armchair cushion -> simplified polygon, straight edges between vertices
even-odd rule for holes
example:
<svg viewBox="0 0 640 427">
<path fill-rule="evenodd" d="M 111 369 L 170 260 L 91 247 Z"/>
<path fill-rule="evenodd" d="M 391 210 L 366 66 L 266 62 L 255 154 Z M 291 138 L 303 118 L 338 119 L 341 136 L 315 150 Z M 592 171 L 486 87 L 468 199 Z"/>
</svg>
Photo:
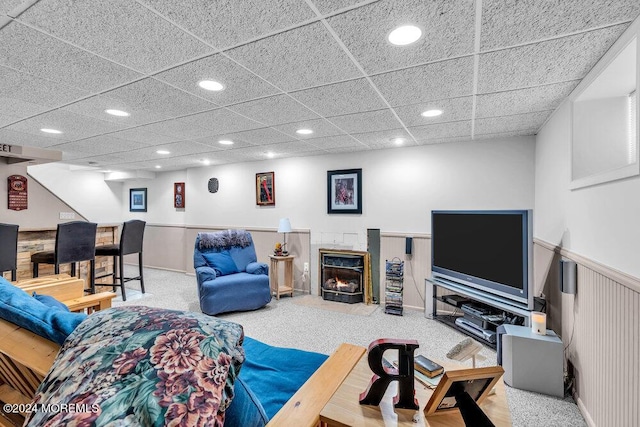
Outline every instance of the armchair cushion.
<svg viewBox="0 0 640 427">
<path fill-rule="evenodd" d="M 196 270 L 196 274 L 198 283 L 204 283 L 213 280 L 217 277 L 216 271 L 214 269 L 210 267 L 205 266 L 203 267 L 197 267 Z"/>
<path fill-rule="evenodd" d="M 268 269 L 268 265 L 264 263 L 256 262 L 252 262 L 248 264 L 247 263 L 246 271 L 247 273 L 252 274 L 260 274 L 267 275 L 269 274 Z"/>
<path fill-rule="evenodd" d="M 62 345 L 67 337 L 87 316 L 82 313 L 72 313 L 48 306 L 28 294 L 21 289 L 11 284 L 4 278 L 0 277 L 0 318 L 15 324 L 43 337 Z"/>
<path fill-rule="evenodd" d="M 46 295 L 38 294 L 34 291 L 32 295 L 33 297 L 42 303 L 50 307 L 56 308 L 63 311 L 70 312 L 69 308 L 63 303 L 59 301 L 50 295 Z"/>
<path fill-rule="evenodd" d="M 203 253 L 203 256 L 207 262 L 210 267 L 216 271 L 216 276 L 222 276 L 237 273 L 239 272 L 238 268 L 235 263 L 235 262 L 228 251 L 222 251 L 220 252 L 213 252 Z"/>
</svg>

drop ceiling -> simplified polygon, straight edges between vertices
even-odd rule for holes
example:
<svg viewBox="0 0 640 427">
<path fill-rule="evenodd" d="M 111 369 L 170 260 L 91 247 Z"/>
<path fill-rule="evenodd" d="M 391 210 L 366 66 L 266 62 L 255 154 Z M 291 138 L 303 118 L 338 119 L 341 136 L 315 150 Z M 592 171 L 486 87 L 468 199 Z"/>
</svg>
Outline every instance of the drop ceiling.
<svg viewBox="0 0 640 427">
<path fill-rule="evenodd" d="M 269 153 L 277 158 L 398 148 L 394 140 L 404 138 L 402 147 L 535 134 L 550 115 L 640 12 L 638 0 L 565 0 L 561 1 L 447 0 L 366 1 L 340 0 L 138 0 L 83 1 L 63 0 L 0 1 L 0 143 L 59 150 L 66 163 L 112 170 L 171 170 L 200 166 L 263 160 Z M 423 37 L 409 46 L 391 46 L 386 34 L 403 24 L 413 24 L 422 29 Z M 197 84 L 207 78 L 224 84 L 224 91 L 204 91 Z M 441 109 L 444 114 L 429 119 L 420 115 L 427 109 Z M 127 117 L 109 116 L 105 109 L 119 109 L 131 114 Z M 45 134 L 40 128 L 56 128 L 61 134 Z M 315 131 L 307 136 L 296 133 L 301 127 Z M 234 145 L 220 145 L 221 139 L 232 140 Z M 161 149 L 170 151 L 169 155 L 156 154 Z"/>
</svg>

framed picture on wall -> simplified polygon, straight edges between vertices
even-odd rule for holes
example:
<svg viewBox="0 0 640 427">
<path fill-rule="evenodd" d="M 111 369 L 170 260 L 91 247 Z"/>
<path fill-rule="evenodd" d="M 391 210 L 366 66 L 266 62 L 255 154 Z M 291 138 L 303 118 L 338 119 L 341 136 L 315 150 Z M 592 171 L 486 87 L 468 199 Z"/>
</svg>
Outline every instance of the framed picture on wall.
<svg viewBox="0 0 640 427">
<path fill-rule="evenodd" d="M 185 208 L 185 183 L 183 182 L 176 182 L 178 183 L 174 183 L 174 207 L 177 208 Z"/>
<path fill-rule="evenodd" d="M 129 212 L 147 212 L 147 188 L 131 188 L 130 191 L 130 205 Z"/>
<path fill-rule="evenodd" d="M 265 172 L 261 173 L 256 173 L 256 204 L 262 206 L 275 205 L 275 176 L 274 172 Z"/>
<path fill-rule="evenodd" d="M 327 194 L 328 198 L 327 205 L 329 214 L 334 214 L 338 213 L 347 214 L 362 214 L 362 169 L 350 169 L 348 170 L 335 170 L 327 172 Z"/>
</svg>

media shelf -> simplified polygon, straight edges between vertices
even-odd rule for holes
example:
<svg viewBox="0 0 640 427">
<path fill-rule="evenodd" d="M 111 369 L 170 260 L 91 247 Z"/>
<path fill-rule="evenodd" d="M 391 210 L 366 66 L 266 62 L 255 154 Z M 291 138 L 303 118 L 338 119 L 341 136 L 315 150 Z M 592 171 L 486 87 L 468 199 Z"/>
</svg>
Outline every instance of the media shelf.
<svg viewBox="0 0 640 427">
<path fill-rule="evenodd" d="M 496 349 L 496 328 L 502 324 L 530 325 L 530 311 L 491 298 L 486 295 L 456 284 L 452 283 L 427 279 L 425 286 L 433 286 L 433 309 L 432 315 L 433 319 L 456 329 L 491 347 Z M 444 305 L 449 310 L 438 309 Z"/>
</svg>

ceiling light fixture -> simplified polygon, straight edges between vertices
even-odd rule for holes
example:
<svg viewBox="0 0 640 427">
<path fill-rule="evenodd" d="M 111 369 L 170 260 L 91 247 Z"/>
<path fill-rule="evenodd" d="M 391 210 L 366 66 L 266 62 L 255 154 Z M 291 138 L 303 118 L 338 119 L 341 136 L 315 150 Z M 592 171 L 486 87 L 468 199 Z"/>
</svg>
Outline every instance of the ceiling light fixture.
<svg viewBox="0 0 640 427">
<path fill-rule="evenodd" d="M 421 29 L 415 26 L 411 25 L 404 25 L 406 26 L 401 26 L 391 31 L 388 35 L 388 39 L 390 43 L 394 45 L 401 46 L 408 45 L 415 42 L 422 37 L 422 33 Z"/>
<path fill-rule="evenodd" d="M 170 151 L 166 150 L 157 150 L 156 153 L 158 154 L 165 155 L 170 154 Z"/>
<path fill-rule="evenodd" d="M 403 138 L 397 137 L 399 138 L 392 138 L 392 140 L 391 141 L 397 145 L 402 145 L 405 141 L 405 139 Z"/>
<path fill-rule="evenodd" d="M 218 82 L 211 80 L 203 80 L 198 83 L 200 87 L 206 90 L 211 91 L 220 91 L 224 90 L 225 86 L 222 84 Z"/>
<path fill-rule="evenodd" d="M 444 113 L 443 112 L 442 110 L 434 109 L 430 110 L 427 110 L 420 114 L 424 117 L 435 117 L 439 116 Z"/>
<path fill-rule="evenodd" d="M 113 109 L 107 109 L 104 111 L 108 114 L 115 116 L 122 117 L 126 117 L 130 116 L 130 113 L 121 110 Z"/>
<path fill-rule="evenodd" d="M 313 133 L 313 130 L 309 129 L 303 129 L 305 128 L 296 130 L 296 133 L 303 135 L 308 135 Z"/>
<path fill-rule="evenodd" d="M 157 169 L 160 169 L 162 167 L 159 165 L 155 165 L 156 170 Z"/>
<path fill-rule="evenodd" d="M 210 160 L 206 159 L 203 159 L 202 162 L 204 165 L 209 165 L 211 164 Z"/>
<path fill-rule="evenodd" d="M 233 145 L 234 143 L 233 141 L 229 140 L 219 140 L 218 142 L 223 145 Z"/>
<path fill-rule="evenodd" d="M 56 130 L 57 129 L 45 128 L 44 128 L 39 129 L 43 132 L 53 134 L 62 134 L 62 131 Z"/>
<path fill-rule="evenodd" d="M 266 154 L 268 158 L 272 158 L 276 155 L 272 152 L 267 152 Z"/>
</svg>

